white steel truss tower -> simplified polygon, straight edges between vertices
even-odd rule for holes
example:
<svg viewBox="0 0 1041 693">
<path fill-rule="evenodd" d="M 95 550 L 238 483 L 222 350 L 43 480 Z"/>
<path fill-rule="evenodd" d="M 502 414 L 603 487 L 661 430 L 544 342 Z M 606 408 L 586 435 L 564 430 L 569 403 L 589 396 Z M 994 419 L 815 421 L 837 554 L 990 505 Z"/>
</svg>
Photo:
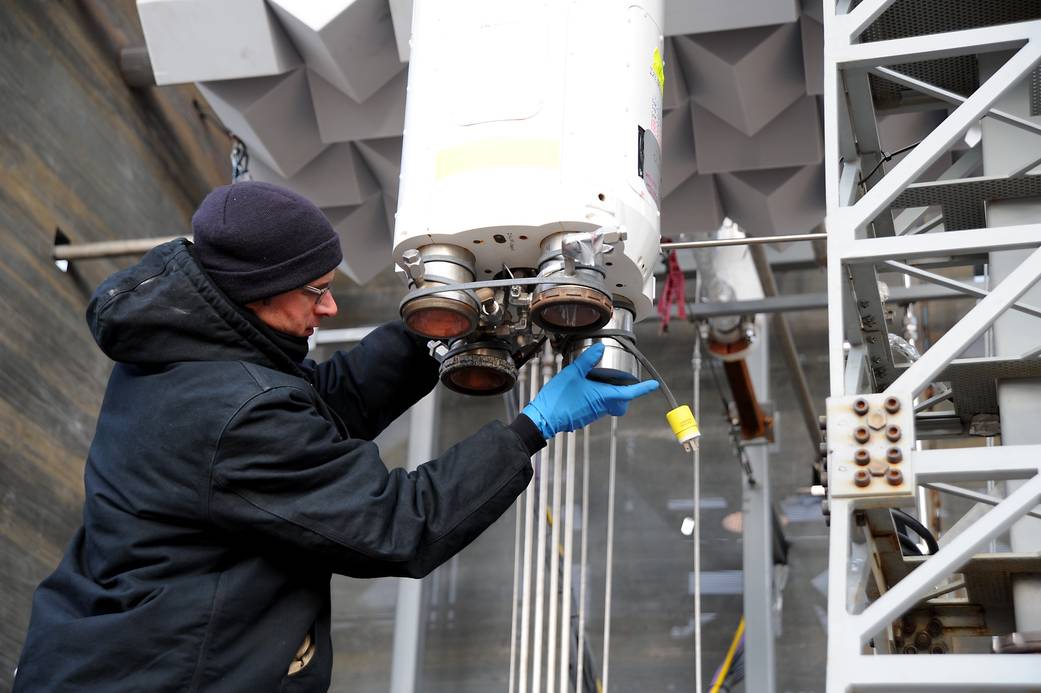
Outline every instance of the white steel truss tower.
<svg viewBox="0 0 1041 693">
<path fill-rule="evenodd" d="M 827 425 L 827 484 L 830 519 L 828 691 L 1041 691 L 1041 520 L 1031 518 L 1041 497 L 1041 425 L 1022 425 L 1041 408 L 1041 310 L 1031 305 L 1041 271 L 1041 175 L 1033 175 L 1041 156 L 1041 4 L 1033 0 L 825 0 L 825 119 L 827 198 L 830 386 Z M 880 274 L 894 272 L 950 287 L 978 300 L 919 357 L 912 349 L 906 365 L 895 361 Z M 915 543 L 897 506 L 917 507 L 924 525 L 930 498 L 938 492 L 969 499 L 977 505 L 922 556 L 905 556 L 900 544 Z M 895 164 L 880 140 L 879 119 L 885 114 L 939 108 L 945 117 Z M 986 267 L 994 284 L 988 291 L 951 277 L 947 268 Z M 969 345 L 988 334 L 1005 342 L 981 358 L 961 358 Z M 1014 337 L 1000 337 L 992 326 L 1012 317 L 1021 321 Z M 938 438 L 961 439 L 958 449 L 937 447 Z M 1015 353 L 1007 348 L 1018 339 L 1031 345 Z M 988 494 L 964 486 L 988 482 Z"/>
</svg>

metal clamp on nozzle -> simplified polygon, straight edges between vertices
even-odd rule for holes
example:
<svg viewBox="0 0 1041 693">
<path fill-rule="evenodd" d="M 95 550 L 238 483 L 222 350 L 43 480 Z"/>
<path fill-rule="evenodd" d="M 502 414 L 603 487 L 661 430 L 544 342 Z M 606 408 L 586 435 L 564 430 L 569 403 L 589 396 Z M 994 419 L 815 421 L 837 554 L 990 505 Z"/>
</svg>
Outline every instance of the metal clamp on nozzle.
<svg viewBox="0 0 1041 693">
<path fill-rule="evenodd" d="M 404 252 L 398 263 L 408 277 L 412 286 L 420 286 L 425 274 L 421 253 L 415 249 L 409 249 Z"/>
<path fill-rule="evenodd" d="M 537 286 L 531 299 L 531 319 L 544 329 L 556 333 L 579 333 L 595 331 L 611 320 L 612 301 L 604 283 L 605 272 L 602 257 L 604 253 L 604 232 L 600 229 L 590 232 L 565 232 L 546 236 L 541 245 L 543 253 L 539 260 L 539 277 L 553 277 L 583 280 L 588 285 L 548 284 Z"/>
<path fill-rule="evenodd" d="M 433 244 L 405 251 L 398 263 L 409 277 L 412 290 L 400 307 L 401 316 L 407 328 L 412 332 L 421 336 L 434 339 L 456 339 L 468 335 L 478 327 L 480 305 L 471 292 L 451 291 L 411 298 L 417 290 L 438 286 L 450 286 L 473 281 L 475 277 L 475 257 L 468 251 L 453 245 L 443 244 Z"/>
</svg>

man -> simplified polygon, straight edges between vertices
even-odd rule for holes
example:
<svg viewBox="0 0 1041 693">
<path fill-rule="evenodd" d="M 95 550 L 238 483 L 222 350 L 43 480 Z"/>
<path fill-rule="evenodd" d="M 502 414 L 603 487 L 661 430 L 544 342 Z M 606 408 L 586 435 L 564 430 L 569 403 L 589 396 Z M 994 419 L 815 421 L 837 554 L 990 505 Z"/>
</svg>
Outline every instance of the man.
<svg viewBox="0 0 1041 693">
<path fill-rule="evenodd" d="M 84 521 L 60 565 L 35 593 L 30 627 L 15 680 L 15 690 L 254 691 L 326 691 L 331 671 L 329 578 L 333 572 L 358 577 L 425 575 L 463 548 L 507 509 L 533 476 L 529 457 L 557 432 L 580 427 L 606 413 L 623 414 L 628 401 L 656 387 L 653 381 L 623 388 L 596 383 L 583 377 L 600 357 L 592 350 L 563 372 L 509 425 L 493 421 L 414 472 L 385 469 L 372 438 L 437 384 L 437 366 L 424 344 L 396 322 L 380 327 L 353 349 L 320 364 L 305 359 L 308 335 L 338 309 L 329 287 L 342 256 L 337 235 L 315 205 L 287 190 L 265 183 L 241 183 L 213 190 L 193 216 L 194 245 L 183 239 L 158 246 L 134 266 L 103 281 L 88 306 L 87 321 L 100 348 L 115 361 L 86 465 Z"/>
</svg>

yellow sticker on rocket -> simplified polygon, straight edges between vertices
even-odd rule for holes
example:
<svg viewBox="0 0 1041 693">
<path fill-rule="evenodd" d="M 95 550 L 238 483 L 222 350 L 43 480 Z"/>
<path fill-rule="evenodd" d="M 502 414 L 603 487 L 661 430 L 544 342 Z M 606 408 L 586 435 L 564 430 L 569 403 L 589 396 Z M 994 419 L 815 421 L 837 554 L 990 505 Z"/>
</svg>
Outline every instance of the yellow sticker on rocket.
<svg viewBox="0 0 1041 693">
<path fill-rule="evenodd" d="M 652 69 L 659 85 L 660 90 L 664 93 L 664 71 L 663 58 L 658 48 L 655 48 L 652 57 Z"/>
</svg>

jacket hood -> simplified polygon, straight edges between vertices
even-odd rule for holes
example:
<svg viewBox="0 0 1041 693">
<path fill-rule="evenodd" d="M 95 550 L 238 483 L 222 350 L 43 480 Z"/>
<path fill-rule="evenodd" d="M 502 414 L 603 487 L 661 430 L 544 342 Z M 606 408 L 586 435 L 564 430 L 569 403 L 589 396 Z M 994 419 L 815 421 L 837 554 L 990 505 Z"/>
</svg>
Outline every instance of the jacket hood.
<svg viewBox="0 0 1041 693">
<path fill-rule="evenodd" d="M 248 361 L 279 370 L 299 374 L 299 369 L 285 353 L 250 323 L 213 283 L 192 257 L 190 241 L 179 239 L 159 245 L 148 252 L 138 263 L 107 278 L 96 289 L 87 308 L 86 319 L 94 339 L 105 354 L 114 361 L 131 364 L 156 365 L 185 361 Z"/>
</svg>

